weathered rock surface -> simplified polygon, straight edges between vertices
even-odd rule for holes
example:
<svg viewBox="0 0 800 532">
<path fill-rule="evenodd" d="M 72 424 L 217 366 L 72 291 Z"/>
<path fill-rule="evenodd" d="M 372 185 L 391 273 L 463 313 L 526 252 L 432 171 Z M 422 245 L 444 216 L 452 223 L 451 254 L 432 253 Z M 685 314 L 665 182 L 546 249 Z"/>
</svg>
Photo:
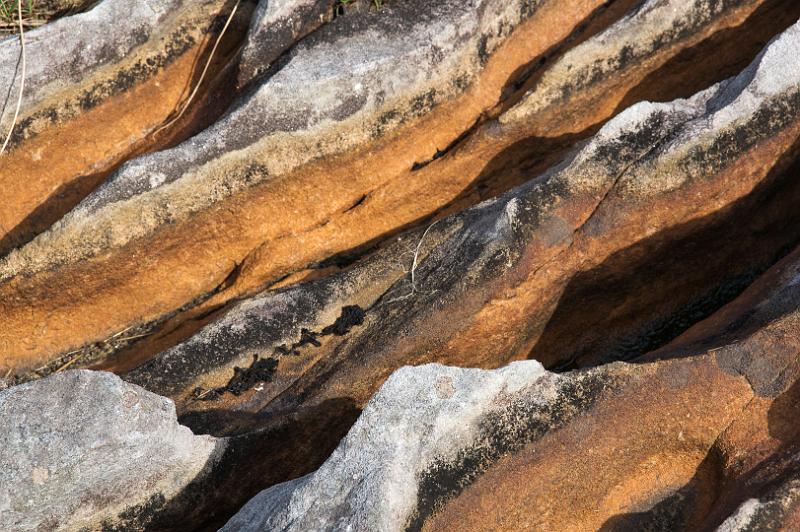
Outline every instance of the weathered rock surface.
<svg viewBox="0 0 800 532">
<path fill-rule="evenodd" d="M 0 182 L 8 190 L 0 255 L 0 529 L 19 529 L 230 530 L 736 530 L 800 528 L 800 317 L 800 58 L 800 3 L 789 0 L 580 0 L 558 1 L 286 0 L 123 3 L 104 0 L 86 12 L 31 31 L 23 112 L 9 151 L 0 156 Z M 15 94 L 18 39 L 0 40 L 0 92 Z M 7 103 L 0 129 L 10 126 Z"/>
<path fill-rule="evenodd" d="M 204 60 L 215 40 L 217 17 L 225 18 L 229 11 L 226 0 L 191 2 L 164 0 L 136 2 L 105 0 L 87 12 L 60 19 L 26 34 L 25 90 L 19 119 L 13 129 L 8 155 L 0 159 L 0 183 L 7 203 L 0 215 L 0 255 L 24 244 L 61 217 L 102 182 L 127 157 L 168 144 L 208 124 L 220 112 L 208 104 L 202 117 L 189 112 L 171 127 L 158 131 L 188 96 L 186 88 L 199 74 L 197 63 Z M 19 38 L 8 38 L 0 42 L 0 93 L 5 103 L 0 121 L 3 140 L 11 127 L 22 74 Z M 214 85 L 219 63 L 212 64 L 203 93 Z M 234 42 L 222 42 L 217 57 L 230 56 Z M 244 25 L 248 9 L 243 8 L 238 19 L 233 20 L 234 28 Z"/>
<path fill-rule="evenodd" d="M 420 144 L 400 157 L 381 156 L 387 163 L 384 173 L 412 167 L 415 151 L 437 143 L 444 145 L 461 133 L 488 107 L 495 104 L 507 77 L 517 68 L 558 41 L 592 11 L 588 6 L 568 15 L 576 20 L 553 36 L 544 35 L 537 46 L 525 45 L 526 52 L 488 63 L 513 29 L 524 22 L 541 27 L 537 9 L 521 9 L 524 0 L 508 3 L 478 2 L 469 9 L 449 3 L 403 2 L 378 13 L 363 12 L 339 18 L 293 48 L 281 69 L 247 94 L 215 125 L 178 147 L 129 162 L 52 229 L 4 259 L 0 274 L 10 302 L 25 294 L 27 312 L 38 305 L 30 300 L 38 274 L 73 280 L 69 302 L 48 298 L 49 330 L 54 332 L 67 322 L 73 324 L 56 334 L 28 335 L 34 345 L 11 345 L 10 350 L 38 359 L 121 330 L 135 322 L 157 318 L 215 290 L 257 244 L 322 223 L 327 216 L 345 211 L 385 177 L 365 171 L 363 156 L 333 172 L 330 165 L 283 179 L 276 179 L 313 160 L 362 147 L 372 153 L 390 132 L 408 124 L 387 149 L 396 154 Z M 148 248 L 147 266 L 130 272 L 131 252 L 143 245 Z M 209 238 L 215 241 L 216 254 L 208 246 L 188 264 L 184 254 Z M 90 289 L 99 267 L 105 272 L 119 271 L 119 278 Z M 440 133 L 431 121 L 423 128 L 417 120 L 437 107 Z M 157 247 L 176 238 L 184 243 L 178 257 L 169 244 L 162 254 Z M 15 304 L 7 304 L 9 332 L 22 333 L 13 322 Z M 425 132 L 424 144 L 408 130 L 413 126 Z M 167 288 L 162 281 L 168 270 L 174 280 Z M 157 246 L 149 239 L 158 231 Z M 380 48 L 370 45 L 382 39 Z M 212 217 L 204 221 L 201 211 Z M 309 189 L 315 191 L 309 204 Z M 199 226 L 210 233 L 198 233 Z"/>
<path fill-rule="evenodd" d="M 785 68 L 787 51 L 800 41 L 800 30 L 796 25 L 773 43 L 743 74 L 688 99 L 667 104 L 642 103 L 624 111 L 560 166 L 514 191 L 403 237 L 349 271 L 316 282 L 265 293 L 235 307 L 187 341 L 159 355 L 127 375 L 133 381 L 199 409 L 217 409 L 213 403 L 197 403 L 190 399 L 197 385 L 205 390 L 226 386 L 234 366 L 248 367 L 254 354 L 280 361 L 273 385 L 246 401 L 248 410 L 276 408 L 346 396 L 364 405 L 382 379 L 400 366 L 434 359 L 453 364 L 497 366 L 533 354 L 549 366 L 577 360 L 583 364 L 642 355 L 654 340 L 661 340 L 665 322 L 679 333 L 687 312 L 695 312 L 699 300 L 736 282 L 740 276 L 767 268 L 799 236 L 793 225 L 772 234 L 769 241 L 749 231 L 717 230 L 745 205 L 768 205 L 783 225 L 789 206 L 763 199 L 758 187 L 780 188 L 793 174 L 783 175 L 800 133 L 800 117 L 795 114 L 800 68 Z M 617 313 L 596 329 L 573 331 L 569 346 L 537 353 L 537 346 L 558 323 L 559 306 L 577 275 L 601 268 L 635 245 L 664 253 L 699 243 L 707 247 L 722 248 L 718 257 L 659 265 L 658 287 L 619 303 L 613 293 L 606 302 L 602 292 L 594 295 L 598 312 L 614 303 Z M 623 263 L 613 274 L 627 274 L 626 282 L 645 282 L 652 278 L 631 275 Z M 644 315 L 642 307 L 654 300 L 670 302 Z M 730 267 L 728 260 L 745 249 L 753 254 Z M 352 321 L 351 307 L 358 307 L 358 320 Z M 771 254 L 771 262 L 754 251 Z M 720 276 L 721 264 L 730 269 Z"/>
<path fill-rule="evenodd" d="M 330 0 L 274 0 L 260 2 L 254 13 L 240 61 L 238 81 L 240 86 L 244 86 L 269 70 L 276 60 L 296 43 L 330 20 L 334 12 Z"/>
<path fill-rule="evenodd" d="M 121 530 L 147 528 L 153 514 L 159 511 L 209 465 L 225 446 L 211 436 L 197 436 L 177 422 L 174 403 L 127 383 L 112 374 L 80 370 L 64 372 L 45 379 L 0 391 L 0 527 L 4 530 L 69 530 L 88 529 Z"/>
<path fill-rule="evenodd" d="M 313 474 L 267 489 L 249 502 L 227 525 L 227 530 L 488 530 L 794 530 L 800 518 L 800 429 L 797 425 L 800 339 L 796 328 L 800 307 L 800 249 L 762 277 L 738 299 L 667 346 L 633 363 L 616 363 L 560 375 L 547 372 L 535 361 L 517 362 L 496 371 L 469 370 L 430 365 L 398 370 L 372 399 L 334 454 Z"/>
<path fill-rule="evenodd" d="M 400 237 L 346 271 L 324 279 L 268 292 L 234 306 L 191 338 L 125 374 L 125 378 L 177 400 L 184 422 L 197 431 L 232 437 L 231 452 L 247 465 L 248 483 L 229 472 L 219 483 L 227 501 L 208 505 L 229 507 L 259 485 L 267 486 L 307 472 L 320 463 L 384 379 L 402 365 L 436 361 L 452 364 L 493 367 L 533 355 L 552 367 L 635 358 L 664 343 L 736 295 L 746 280 L 769 267 L 798 237 L 792 219 L 794 160 L 798 127 L 792 102 L 797 93 L 796 68 L 785 68 L 799 35 L 795 26 L 775 41 L 740 75 L 687 99 L 667 104 L 640 104 L 618 115 L 562 165 L 499 198 Z M 704 407 L 713 413 L 717 399 L 741 411 L 740 397 L 750 393 L 714 369 L 663 365 L 656 370 L 700 383 L 720 378 L 720 395 L 711 395 Z M 603 271 L 610 264 L 610 273 L 587 276 L 596 289 L 590 306 L 558 307 L 570 298 L 571 282 L 584 272 Z M 709 449 L 733 415 L 710 414 L 702 445 Z M 590 327 L 580 327 L 562 317 L 589 310 L 597 317 Z M 537 352 L 536 347 L 553 329 L 566 334 L 556 347 Z M 642 446 L 657 445 L 645 435 L 654 419 L 626 437 Z M 621 286 L 647 286 L 641 293 L 605 289 L 603 280 L 609 277 Z M 626 400 L 633 404 L 644 383 L 636 379 Z M 123 357 L 114 368 L 120 372 L 139 360 Z M 694 387 L 686 392 L 685 402 L 704 392 Z M 684 472 L 697 466 L 693 457 L 680 466 Z M 749 224 L 732 224 L 744 214 L 752 215 Z M 716 251 L 714 256 L 692 252 L 702 247 Z M 310 433 L 318 435 L 315 447 L 305 444 Z M 618 426 L 602 416 L 597 426 Z M 639 409 L 662 411 L 661 403 Z M 286 467 L 286 451 L 291 448 L 291 468 Z M 280 433 L 280 444 L 265 437 Z"/>
<path fill-rule="evenodd" d="M 345 439 L 322 468 L 313 474 L 269 489 L 252 500 L 223 530 L 304 530 L 345 529 L 349 526 L 357 530 L 398 530 L 403 528 L 412 514 L 420 492 L 417 479 L 433 466 L 466 457 L 464 450 L 474 444 L 472 452 L 475 456 L 495 452 L 488 444 L 498 436 L 489 430 L 514 430 L 513 424 L 521 413 L 534 409 L 543 411 L 539 422 L 543 425 L 557 415 L 567 415 L 572 405 L 563 405 L 563 409 L 556 415 L 554 405 L 562 399 L 561 378 L 545 371 L 537 361 L 516 363 L 492 372 L 432 365 L 401 369 L 394 373 L 370 402 Z"/>
<path fill-rule="evenodd" d="M 449 3 L 401 2 L 340 17 L 319 28 L 274 61 L 284 37 L 275 38 L 264 57 L 249 55 L 247 70 L 262 60 L 275 71 L 253 84 L 218 123 L 179 146 L 133 160 L 45 233 L 0 261 L 0 314 L 7 325 L 0 338 L 13 355 L 13 367 L 30 368 L 130 327 L 161 320 L 184 308 L 167 329 L 269 285 L 284 275 L 386 235 L 443 209 L 460 208 L 476 199 L 472 185 L 490 195 L 528 179 L 555 159 L 550 155 L 537 163 L 535 153 L 555 154 L 608 118 L 634 89 L 647 96 L 648 76 L 696 47 L 711 46 L 718 62 L 694 75 L 691 86 L 720 79 L 750 59 L 762 42 L 790 20 L 795 7 L 776 1 L 712 3 L 652 2 L 604 31 L 631 3 L 576 2 L 567 9 L 557 2 L 475 2 L 467 8 Z M 285 4 L 298 12 L 299 28 L 287 22 L 293 35 L 305 35 L 313 18 L 301 2 Z M 257 21 L 246 49 L 264 49 Z M 730 40 L 731 30 L 748 27 L 747 42 Z M 551 145 L 534 141 L 546 131 L 559 141 Z M 521 157 L 532 165 L 506 168 L 508 160 Z M 586 114 L 580 125 L 570 118 L 555 128 L 556 119 Z M 262 6 L 261 16 L 286 19 Z M 506 114 L 528 88 L 527 80 L 535 88 Z M 466 146 L 442 157 L 453 144 Z M 670 90 L 660 85 L 654 95 L 662 96 Z M 517 145 L 527 138 L 535 148 Z M 577 44 L 574 55 L 563 52 Z"/>
</svg>

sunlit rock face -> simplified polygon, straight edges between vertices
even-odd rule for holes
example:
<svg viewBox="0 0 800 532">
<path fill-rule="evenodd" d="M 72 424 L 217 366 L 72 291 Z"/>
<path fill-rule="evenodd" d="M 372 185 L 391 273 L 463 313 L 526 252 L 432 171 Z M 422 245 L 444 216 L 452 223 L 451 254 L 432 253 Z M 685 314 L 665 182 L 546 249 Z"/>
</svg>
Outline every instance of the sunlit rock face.
<svg viewBox="0 0 800 532">
<path fill-rule="evenodd" d="M 530 1 L 312 0 L 103 2 L 65 7 L 67 14 L 25 33 L 25 73 L 19 117 L 12 116 L 23 79 L 21 39 L 12 33 L 0 42 L 1 141 L 10 131 L 8 147 L 0 156 L 0 185 L 5 192 L 0 224 L 0 486 L 0 529 L 137 530 L 735 530 L 800 528 L 797 311 L 800 300 L 800 181 L 800 4 L 787 0 Z"/>
</svg>

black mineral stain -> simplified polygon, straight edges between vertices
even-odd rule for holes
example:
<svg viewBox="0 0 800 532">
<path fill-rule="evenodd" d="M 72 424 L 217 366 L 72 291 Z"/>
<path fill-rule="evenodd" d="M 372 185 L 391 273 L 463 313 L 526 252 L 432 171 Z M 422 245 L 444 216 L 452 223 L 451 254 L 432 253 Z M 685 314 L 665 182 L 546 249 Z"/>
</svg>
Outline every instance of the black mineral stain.
<svg viewBox="0 0 800 532">
<path fill-rule="evenodd" d="M 234 375 L 226 386 L 226 390 L 237 396 L 253 387 L 259 382 L 270 381 L 278 365 L 278 361 L 271 357 L 265 359 L 261 359 L 255 354 L 253 362 L 250 367 L 245 369 L 237 367 L 234 368 Z"/>
<path fill-rule="evenodd" d="M 340 316 L 331 324 L 323 328 L 321 332 L 312 331 L 302 327 L 299 341 L 290 346 L 280 345 L 275 348 L 272 356 L 265 358 L 254 355 L 252 364 L 248 368 L 234 367 L 234 374 L 225 386 L 204 390 L 199 387 L 194 389 L 192 393 L 195 399 L 206 401 L 214 400 L 220 398 L 223 394 L 228 393 L 238 396 L 262 382 L 271 382 L 277 367 L 281 356 L 302 354 L 300 349 L 308 345 L 315 347 L 321 347 L 321 343 L 317 338 L 331 335 L 344 336 L 355 326 L 363 324 L 366 313 L 359 305 L 347 305 L 342 308 Z"/>
<path fill-rule="evenodd" d="M 363 324 L 365 317 L 365 312 L 359 305 L 350 305 L 342 308 L 340 317 L 336 319 L 334 323 L 322 329 L 323 336 L 332 334 L 338 336 L 342 336 L 350 332 L 351 328 Z"/>
</svg>

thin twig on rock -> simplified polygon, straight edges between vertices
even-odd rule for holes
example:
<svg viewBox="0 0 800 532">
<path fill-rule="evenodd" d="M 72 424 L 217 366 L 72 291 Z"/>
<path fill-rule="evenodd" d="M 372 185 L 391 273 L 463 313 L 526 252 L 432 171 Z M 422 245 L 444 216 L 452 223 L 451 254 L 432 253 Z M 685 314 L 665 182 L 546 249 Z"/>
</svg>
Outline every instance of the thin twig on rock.
<svg viewBox="0 0 800 532">
<path fill-rule="evenodd" d="M 3 154 L 12 136 L 13 131 L 18 119 L 22 101 L 26 74 L 26 54 L 23 25 L 22 0 L 19 0 L 18 5 L 19 27 L 21 51 L 21 77 L 19 93 L 14 116 L 8 133 L 3 144 L 0 148 L 0 155 Z"/>
<path fill-rule="evenodd" d="M 418 264 L 419 253 L 422 245 L 428 233 L 439 220 L 436 220 L 426 228 L 417 244 L 413 257 L 412 265 L 410 270 L 411 290 L 408 294 L 388 301 L 384 304 L 389 304 L 407 299 L 413 296 L 416 292 L 416 279 L 415 274 Z"/>
</svg>

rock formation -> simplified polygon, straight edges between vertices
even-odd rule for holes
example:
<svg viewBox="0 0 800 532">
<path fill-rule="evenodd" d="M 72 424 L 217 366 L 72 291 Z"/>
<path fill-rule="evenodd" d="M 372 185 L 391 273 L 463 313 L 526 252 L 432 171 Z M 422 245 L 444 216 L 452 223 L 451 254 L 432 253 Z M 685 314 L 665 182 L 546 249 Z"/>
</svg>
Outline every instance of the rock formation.
<svg viewBox="0 0 800 532">
<path fill-rule="evenodd" d="M 339 0 L 171 1 L 106 1 L 26 33 L 28 68 L 19 120 L 0 113 L 0 130 L 12 132 L 10 148 L 0 156 L 0 180 L 10 200 L 0 219 L 0 465 L 0 529 L 224 530 L 792 530 L 800 527 L 800 339 L 795 316 L 800 308 L 800 165 L 800 4 L 788 0 L 508 1 Z M 16 94 L 21 84 L 19 38 L 0 40 L 0 94 Z"/>
<path fill-rule="evenodd" d="M 147 526 L 150 512 L 159 511 L 214 459 L 221 444 L 211 436 L 194 436 L 189 429 L 178 424 L 174 403 L 128 383 L 109 373 L 80 370 L 64 372 L 46 379 L 0 391 L 0 418 L 3 426 L 0 435 L 0 482 L 3 488 L 0 498 L 0 527 L 5 530 L 107 529 Z"/>
</svg>

